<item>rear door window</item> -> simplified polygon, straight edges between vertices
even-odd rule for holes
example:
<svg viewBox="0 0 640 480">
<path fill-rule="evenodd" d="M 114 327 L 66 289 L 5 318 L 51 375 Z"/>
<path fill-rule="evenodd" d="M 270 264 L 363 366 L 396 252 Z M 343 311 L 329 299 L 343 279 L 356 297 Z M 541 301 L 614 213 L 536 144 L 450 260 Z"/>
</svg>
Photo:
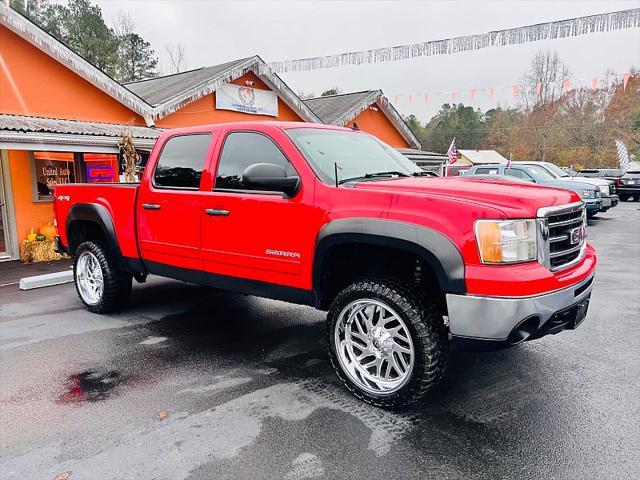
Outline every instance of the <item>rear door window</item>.
<svg viewBox="0 0 640 480">
<path fill-rule="evenodd" d="M 522 170 L 513 168 L 510 168 L 505 170 L 505 174 L 511 176 L 525 180 L 530 181 L 534 181 L 534 180 L 529 174 Z"/>
<path fill-rule="evenodd" d="M 479 168 L 476 170 L 476 174 L 487 174 L 494 175 L 498 174 L 498 171 L 500 171 L 496 168 Z"/>
<path fill-rule="evenodd" d="M 206 156 L 210 144 L 211 134 L 199 134 L 181 135 L 169 138 L 165 144 L 160 155 L 154 174 L 153 180 L 154 186 L 162 188 L 191 189 L 198 189 L 199 187 Z"/>
</svg>

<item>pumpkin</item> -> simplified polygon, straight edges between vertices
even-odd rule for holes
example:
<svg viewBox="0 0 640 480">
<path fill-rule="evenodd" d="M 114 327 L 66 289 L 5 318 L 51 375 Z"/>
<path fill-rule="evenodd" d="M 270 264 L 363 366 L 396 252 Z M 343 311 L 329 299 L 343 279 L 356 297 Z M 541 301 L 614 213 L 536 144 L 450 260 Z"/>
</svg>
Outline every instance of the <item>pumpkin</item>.
<svg viewBox="0 0 640 480">
<path fill-rule="evenodd" d="M 45 235 L 39 234 L 36 237 L 36 241 L 44 241 L 48 238 Z"/>
<path fill-rule="evenodd" d="M 55 226 L 50 222 L 47 224 L 42 226 L 39 230 L 39 234 L 44 236 L 48 239 L 53 239 L 56 237 L 57 233 Z"/>
<path fill-rule="evenodd" d="M 35 241 L 37 236 L 37 235 L 34 231 L 32 227 L 30 231 L 30 232 L 27 236 L 27 240 L 30 241 Z"/>
</svg>

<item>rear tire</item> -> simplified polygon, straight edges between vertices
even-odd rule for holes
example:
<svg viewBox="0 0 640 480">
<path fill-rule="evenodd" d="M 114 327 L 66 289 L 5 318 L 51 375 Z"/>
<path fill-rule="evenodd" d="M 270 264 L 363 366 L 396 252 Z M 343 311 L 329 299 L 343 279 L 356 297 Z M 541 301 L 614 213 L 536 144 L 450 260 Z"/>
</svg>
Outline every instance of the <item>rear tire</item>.
<svg viewBox="0 0 640 480">
<path fill-rule="evenodd" d="M 411 286 L 393 279 L 361 281 L 348 286 L 337 295 L 330 308 L 327 321 L 327 340 L 330 358 L 339 378 L 355 396 L 370 404 L 387 408 L 401 408 L 417 402 L 444 377 L 448 356 L 448 335 L 441 312 L 436 308 L 436 304 Z"/>
<path fill-rule="evenodd" d="M 79 245 L 74 256 L 74 277 L 77 293 L 88 311 L 101 314 L 122 306 L 129 300 L 132 289 L 132 275 L 118 270 L 113 257 L 102 242 L 88 241 Z"/>
</svg>

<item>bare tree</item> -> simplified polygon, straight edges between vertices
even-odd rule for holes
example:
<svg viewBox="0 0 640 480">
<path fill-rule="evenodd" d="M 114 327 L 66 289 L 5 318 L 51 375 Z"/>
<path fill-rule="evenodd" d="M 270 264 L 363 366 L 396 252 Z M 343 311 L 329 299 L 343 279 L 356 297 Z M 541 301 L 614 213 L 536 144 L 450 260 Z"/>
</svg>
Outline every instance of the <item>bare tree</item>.
<svg viewBox="0 0 640 480">
<path fill-rule="evenodd" d="M 522 93 L 526 106 L 528 107 L 549 105 L 556 101 L 562 95 L 563 83 L 570 77 L 570 72 L 568 68 L 561 59 L 556 51 L 545 50 L 537 52 L 531 62 L 529 71 L 525 73 L 524 77 Z"/>
<path fill-rule="evenodd" d="M 187 69 L 187 64 L 186 48 L 181 42 L 177 42 L 172 44 L 165 44 L 165 50 L 169 58 L 169 74 L 179 73 Z"/>
<path fill-rule="evenodd" d="M 123 10 L 118 10 L 114 15 L 112 19 L 113 29 L 115 33 L 118 37 L 122 38 L 133 33 L 135 29 L 135 24 L 129 13 Z"/>
</svg>

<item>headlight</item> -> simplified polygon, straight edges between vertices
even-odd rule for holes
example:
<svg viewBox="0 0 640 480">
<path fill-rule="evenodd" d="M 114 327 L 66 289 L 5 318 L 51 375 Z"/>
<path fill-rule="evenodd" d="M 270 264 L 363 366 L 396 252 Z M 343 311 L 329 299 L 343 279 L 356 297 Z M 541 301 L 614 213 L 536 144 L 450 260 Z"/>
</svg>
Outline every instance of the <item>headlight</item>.
<svg viewBox="0 0 640 480">
<path fill-rule="evenodd" d="M 586 198 L 595 198 L 595 191 L 593 190 L 579 190 L 578 192 L 581 197 Z"/>
<path fill-rule="evenodd" d="M 601 195 L 608 195 L 610 194 L 609 187 L 607 186 L 600 186 L 599 188 Z"/>
<path fill-rule="evenodd" d="M 519 263 L 537 260 L 536 229 L 535 220 L 477 220 L 475 226 L 475 232 L 480 256 L 482 263 L 495 264 Z"/>
</svg>

